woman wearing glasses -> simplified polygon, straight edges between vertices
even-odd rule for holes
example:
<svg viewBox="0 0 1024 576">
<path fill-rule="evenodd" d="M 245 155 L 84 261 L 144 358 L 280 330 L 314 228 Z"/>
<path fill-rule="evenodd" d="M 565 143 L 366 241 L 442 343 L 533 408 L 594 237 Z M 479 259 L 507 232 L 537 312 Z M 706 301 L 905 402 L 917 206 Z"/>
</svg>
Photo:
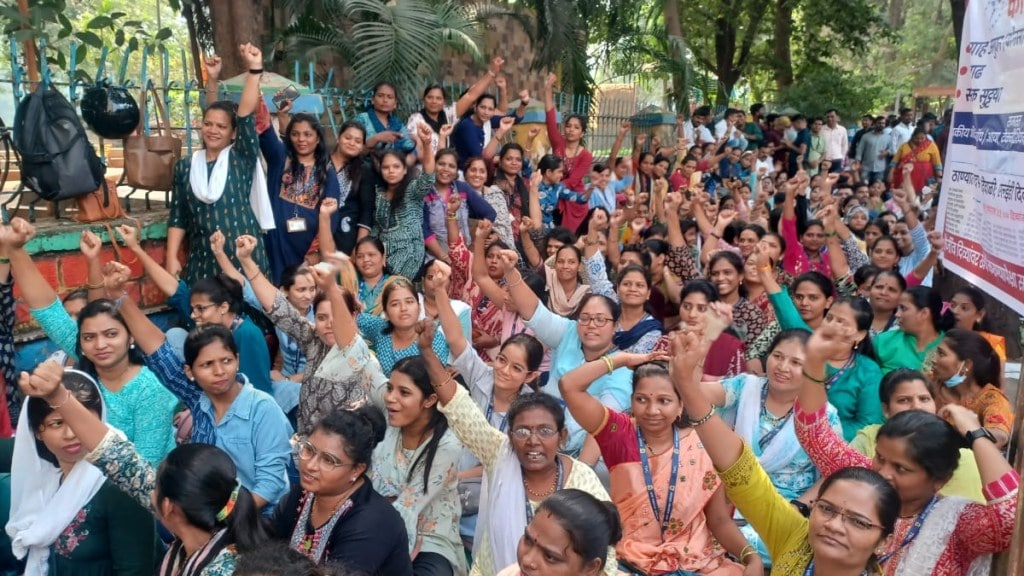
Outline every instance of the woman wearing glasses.
<svg viewBox="0 0 1024 576">
<path fill-rule="evenodd" d="M 784 576 L 881 576 L 882 572 L 875 558 L 875 549 L 890 542 L 900 508 L 900 495 L 879 474 L 864 468 L 845 468 L 837 470 L 823 482 L 807 519 L 779 493 L 749 446 L 720 418 L 702 390 L 701 367 L 715 333 L 724 328 L 727 322 L 723 321 L 714 326 L 703 326 L 700 331 L 676 334 L 673 344 L 672 378 L 686 408 L 685 416 L 692 424 L 697 436 L 725 487 L 725 494 L 762 537 L 773 560 L 772 573 Z M 758 557 L 752 546 L 745 546 L 738 556 L 742 559 Z"/>
<path fill-rule="evenodd" d="M 611 495 L 622 519 L 623 535 L 616 548 L 620 568 L 644 576 L 675 574 L 695 574 L 721 576 L 762 576 L 764 570 L 760 556 L 750 547 L 734 521 L 719 480 L 696 434 L 689 428 L 682 428 L 683 406 L 664 362 L 669 356 L 664 353 L 638 354 L 618 353 L 593 359 L 565 375 L 558 384 L 570 413 L 596 441 L 610 473 Z M 633 392 L 628 412 L 608 409 L 589 394 L 588 389 L 599 375 L 621 368 L 633 368 Z M 742 565 L 728 558 L 726 553 L 744 561 Z"/>
<path fill-rule="evenodd" d="M 368 477 L 374 447 L 383 439 L 386 425 L 379 408 L 367 405 L 353 411 L 343 410 L 327 414 L 297 446 L 300 480 L 278 504 L 272 519 L 278 538 L 287 539 L 289 546 L 319 564 L 338 564 L 360 574 L 411 576 L 412 566 L 408 551 L 408 539 L 402 518 L 388 500 L 376 492 Z"/>
</svg>

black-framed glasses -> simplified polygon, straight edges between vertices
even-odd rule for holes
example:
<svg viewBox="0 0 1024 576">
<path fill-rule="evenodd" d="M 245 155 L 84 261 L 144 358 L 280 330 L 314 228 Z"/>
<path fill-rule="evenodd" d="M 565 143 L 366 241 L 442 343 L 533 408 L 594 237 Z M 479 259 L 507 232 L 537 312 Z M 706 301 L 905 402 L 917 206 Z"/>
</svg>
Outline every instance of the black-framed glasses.
<svg viewBox="0 0 1024 576">
<path fill-rule="evenodd" d="M 217 304 L 210 303 L 212 304 L 203 304 L 195 305 L 191 306 L 191 314 L 194 316 L 200 316 L 208 309 L 217 306 Z"/>
<path fill-rule="evenodd" d="M 590 325 L 600 328 L 604 327 L 613 320 L 612 319 L 604 316 L 600 316 L 580 315 L 577 320 L 578 324 L 583 326 Z"/>
<path fill-rule="evenodd" d="M 819 499 L 814 503 L 813 508 L 827 521 L 831 520 L 839 516 L 843 524 L 865 532 L 875 529 L 883 530 L 882 526 L 875 524 L 864 518 L 858 515 L 852 514 L 847 510 L 842 509 L 827 501 Z"/>
<path fill-rule="evenodd" d="M 340 461 L 336 456 L 327 452 L 319 450 L 308 441 L 302 441 L 297 444 L 297 455 L 302 460 L 310 460 L 319 457 L 322 464 L 332 469 L 336 469 L 346 466 L 352 466 L 352 464 Z"/>
</svg>

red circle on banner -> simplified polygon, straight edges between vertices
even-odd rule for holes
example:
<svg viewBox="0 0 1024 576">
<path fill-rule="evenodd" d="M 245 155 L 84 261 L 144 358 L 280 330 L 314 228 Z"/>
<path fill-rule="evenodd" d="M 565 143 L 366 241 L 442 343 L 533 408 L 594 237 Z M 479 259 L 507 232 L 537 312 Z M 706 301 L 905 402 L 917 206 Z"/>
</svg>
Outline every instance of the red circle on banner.
<svg viewBox="0 0 1024 576">
<path fill-rule="evenodd" d="M 960 75 L 966 75 L 968 71 L 968 69 L 966 66 L 962 66 L 959 71 Z"/>
<path fill-rule="evenodd" d="M 961 94 L 961 90 L 957 89 L 956 92 L 956 97 L 959 98 L 960 98 Z"/>
</svg>

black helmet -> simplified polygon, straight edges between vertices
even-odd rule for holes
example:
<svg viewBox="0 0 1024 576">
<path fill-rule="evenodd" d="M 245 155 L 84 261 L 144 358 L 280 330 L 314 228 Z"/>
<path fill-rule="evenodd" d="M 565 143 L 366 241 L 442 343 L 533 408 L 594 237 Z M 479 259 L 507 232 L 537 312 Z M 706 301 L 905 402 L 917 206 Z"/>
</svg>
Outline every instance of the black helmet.
<svg viewBox="0 0 1024 576">
<path fill-rule="evenodd" d="M 137 103 L 127 89 L 119 87 L 106 85 L 96 85 L 86 90 L 81 100 L 80 106 L 83 119 L 96 134 L 109 139 L 119 139 L 127 136 L 135 130 L 140 121 L 140 111 Z"/>
</svg>

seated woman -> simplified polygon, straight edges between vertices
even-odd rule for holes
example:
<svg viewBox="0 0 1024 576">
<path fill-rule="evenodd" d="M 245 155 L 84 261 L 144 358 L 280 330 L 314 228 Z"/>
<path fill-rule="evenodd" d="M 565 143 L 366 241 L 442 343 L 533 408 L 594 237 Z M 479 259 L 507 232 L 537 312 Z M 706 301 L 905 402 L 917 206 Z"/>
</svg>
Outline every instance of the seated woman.
<svg viewBox="0 0 1024 576">
<path fill-rule="evenodd" d="M 474 561 L 471 574 L 487 575 L 515 561 L 516 541 L 532 518 L 541 499 L 564 488 L 579 488 L 603 500 L 609 498 L 598 478 L 591 468 L 570 457 L 558 454 L 558 447 L 566 438 L 564 411 L 556 398 L 542 393 L 532 393 L 516 396 L 501 419 L 509 425 L 496 428 L 491 421 L 493 406 L 485 413 L 462 387 L 456 383 L 430 349 L 431 324 L 424 323 L 420 341 L 423 355 L 440 403 L 440 409 L 461 441 L 482 463 L 485 475 L 473 548 Z M 608 574 L 615 574 L 614 552 L 607 551 L 611 555 Z M 505 346 L 511 355 L 517 344 Z"/>
<path fill-rule="evenodd" d="M 238 556 L 257 549 L 270 540 L 253 495 L 237 481 L 237 469 L 228 454 L 216 447 L 204 444 L 189 444 L 174 448 L 157 471 L 137 453 L 133 445 L 82 404 L 63 384 L 64 371 L 57 363 L 45 362 L 31 375 L 23 372 L 20 384 L 25 395 L 40 399 L 52 407 L 81 444 L 86 460 L 97 468 L 118 488 L 151 513 L 176 537 L 163 559 L 158 573 L 162 576 L 231 576 Z"/>
<path fill-rule="evenodd" d="M 957 290 L 950 299 L 948 313 L 952 314 L 955 321 L 955 327 L 965 330 L 972 330 L 977 332 L 988 341 L 999 357 L 1002 362 L 1006 362 L 1006 341 L 1004 337 L 987 331 L 986 327 L 987 315 L 984 294 L 978 289 L 972 286 L 964 286 Z"/>
<path fill-rule="evenodd" d="M 134 336 L 124 319 L 117 300 L 101 299 L 92 301 L 80 311 L 77 322 L 68 315 L 53 289 L 33 262 L 24 245 L 35 233 L 34 227 L 20 218 L 14 218 L 10 226 L 0 227 L 0 240 L 7 248 L 11 262 L 11 271 L 22 293 L 23 300 L 45 333 L 87 373 L 95 376 L 101 387 L 109 423 L 123 432 L 138 448 L 143 457 L 152 464 L 159 463 L 175 445 L 174 432 L 171 425 L 177 405 L 174 396 L 164 389 L 157 377 L 145 364 L 136 347 Z M 81 246 L 89 264 L 89 284 L 97 288 L 103 284 L 99 261 L 101 245 L 95 236 L 84 234 Z"/>
<path fill-rule="evenodd" d="M 900 296 L 896 315 L 900 328 L 882 333 L 873 341 L 882 371 L 886 373 L 899 368 L 922 370 L 927 357 L 940 343 L 945 333 L 952 325 L 951 319 L 942 316 L 942 300 L 938 292 L 930 287 L 918 286 L 907 290 Z"/>
<path fill-rule="evenodd" d="M 396 277 L 387 284 L 382 292 L 383 312 L 382 316 L 376 316 L 363 312 L 359 314 L 357 319 L 359 330 L 368 341 L 375 352 L 385 375 L 389 375 L 398 361 L 418 354 L 416 328 L 422 314 L 422 308 L 419 294 L 412 282 L 403 277 Z M 439 357 L 447 359 L 449 354 L 447 343 L 442 333 L 435 334 L 434 348 Z"/>
<path fill-rule="evenodd" d="M 750 448 L 760 465 L 768 475 L 775 490 L 788 501 L 800 500 L 819 481 L 819 473 L 796 439 L 792 418 L 794 404 L 802 383 L 803 347 L 809 336 L 805 330 L 792 329 L 779 332 L 769 349 L 765 377 L 746 374 L 714 382 L 705 382 L 702 386 L 706 397 L 715 407 L 722 418 Z M 748 541 L 760 554 L 766 567 L 772 565 L 766 544 L 751 524 L 743 522 L 740 529 Z M 828 405 L 827 412 L 829 424 L 836 433 L 842 433 L 839 415 L 834 407 Z"/>
<path fill-rule="evenodd" d="M 273 395 L 273 387 L 270 377 L 271 363 L 265 337 L 259 327 L 240 312 L 243 300 L 241 283 L 223 272 L 217 276 L 201 278 L 190 288 L 185 282 L 174 277 L 145 251 L 138 242 L 138 233 L 134 227 L 123 225 L 117 227 L 117 231 L 127 246 L 140 260 L 147 276 L 168 298 L 166 303 L 197 326 L 213 324 L 220 325 L 230 330 L 242 353 L 239 359 L 239 369 L 258 390 Z M 197 239 L 192 239 L 192 245 L 197 245 L 204 239 Z"/>
<path fill-rule="evenodd" d="M 404 522 L 408 536 L 409 552 L 413 562 L 413 573 L 419 575 L 457 575 L 466 573 L 466 559 L 458 529 L 460 512 L 457 473 L 462 447 L 437 406 L 437 395 L 433 389 L 424 359 L 419 355 L 400 359 L 395 365 L 386 388 L 385 403 L 387 411 L 388 427 L 384 439 L 374 450 L 371 476 L 375 490 L 392 502 Z"/>
<path fill-rule="evenodd" d="M 517 562 L 500 571 L 497 576 L 523 576 L 526 569 L 526 574 L 538 576 L 555 576 L 559 574 L 569 574 L 583 576 L 596 576 L 608 570 L 608 563 L 602 553 L 620 540 L 622 531 L 617 510 L 611 503 L 599 500 L 585 491 L 574 489 L 566 489 L 556 492 L 540 503 L 533 518 L 521 536 L 516 550 Z"/>
<path fill-rule="evenodd" d="M 167 342 L 164 334 L 139 308 L 131 298 L 122 298 L 120 310 L 148 364 L 162 382 L 191 412 L 193 420 L 192 442 L 217 445 L 229 455 L 237 467 L 237 478 L 251 494 L 259 508 L 276 503 L 287 490 L 286 467 L 291 451 L 288 439 L 293 431 L 277 403 L 267 394 L 255 389 L 239 370 L 239 357 L 237 345 L 230 331 L 218 324 L 197 327 L 187 337 L 184 344 L 184 364 Z M 130 269 L 118 262 L 108 262 L 103 269 L 105 287 L 109 295 L 124 294 L 124 286 L 131 274 Z"/>
<path fill-rule="evenodd" d="M 885 375 L 881 382 L 879 393 L 883 411 L 887 419 L 907 410 L 919 410 L 930 413 L 935 413 L 937 408 L 932 389 L 924 375 L 917 371 L 906 369 L 897 369 Z M 985 500 L 979 475 L 973 452 L 961 447 L 959 465 L 950 479 L 938 492 L 944 496 L 960 496 L 983 504 Z M 874 458 L 880 424 L 866 426 L 861 429 L 850 443 L 851 447 L 870 458 Z"/>
<path fill-rule="evenodd" d="M 775 487 L 749 447 L 716 413 L 703 391 L 700 364 L 710 347 L 715 326 L 705 325 L 704 338 L 692 332 L 676 335 L 673 348 L 673 379 L 687 409 L 687 417 L 692 423 L 708 457 L 719 472 L 727 497 L 761 537 L 773 561 L 772 573 L 786 575 L 883 575 L 875 556 L 875 548 L 890 542 L 900 506 L 900 496 L 878 473 L 858 468 L 830 470 L 831 474 L 821 484 L 809 518 L 805 518 Z M 738 554 L 741 559 L 759 557 L 753 547 L 748 546 Z M 716 330 L 722 330 L 729 320 L 723 318 Z"/>
<path fill-rule="evenodd" d="M 596 441 L 611 475 L 612 499 L 623 519 L 623 538 L 616 547 L 620 566 L 631 573 L 648 576 L 683 572 L 721 576 L 763 573 L 761 559 L 756 553 L 745 558 L 748 568 L 727 558 L 726 552 L 739 559 L 748 544 L 734 522 L 718 477 L 692 428 L 680 428 L 677 423 L 683 416 L 683 407 L 665 363 L 653 361 L 669 358 L 664 352 L 641 355 L 618 353 L 588 361 L 562 378 L 559 387 L 570 413 Z M 606 408 L 588 392 L 588 388 L 599 375 L 623 367 L 634 368 L 630 414 Z"/>
<path fill-rule="evenodd" d="M 24 574 L 28 576 L 43 576 L 50 574 L 98 575 L 102 574 L 151 575 L 157 558 L 155 525 L 151 514 L 104 477 L 102 472 L 86 461 L 81 442 L 67 426 L 61 414 L 40 398 L 31 397 L 26 399 L 15 439 L 0 440 L 0 471 L 11 474 L 11 513 L 7 528 L 15 555 L 25 561 Z M 64 387 L 95 417 L 103 419 L 104 407 L 100 387 L 92 377 L 76 369 L 65 369 L 60 377 Z"/>
<path fill-rule="evenodd" d="M 885 332 L 898 329 L 896 313 L 901 295 L 907 288 L 906 281 L 898 271 L 892 270 L 880 270 L 870 284 L 869 295 L 869 301 L 872 307 L 873 317 L 870 337 L 875 338 Z"/>
<path fill-rule="evenodd" d="M 744 372 L 744 342 L 732 331 L 725 331 L 719 335 L 704 366 L 706 376 L 713 379 L 733 377 Z M 699 279 L 688 282 L 681 291 L 681 302 L 679 307 L 680 329 L 685 331 L 698 327 L 708 307 L 719 300 L 717 287 L 708 280 Z M 656 352 L 666 353 L 670 347 L 671 335 L 664 335 L 655 347 Z"/>
<path fill-rule="evenodd" d="M 875 469 L 894 486 L 901 499 L 894 535 L 879 548 L 879 560 L 887 575 L 908 572 L 925 575 L 967 574 L 991 564 L 990 555 L 1003 551 L 1009 546 L 1014 527 L 1020 477 L 1003 458 L 993 436 L 983 428 L 976 414 L 964 407 L 950 404 L 943 407 L 938 416 L 917 410 L 909 410 L 895 415 L 879 429 L 874 457 L 870 459 L 846 445 L 824 422 L 825 391 L 817 381 L 825 371 L 826 359 L 836 350 L 846 348 L 855 337 L 850 328 L 837 324 L 825 324 L 809 341 L 806 352 L 804 384 L 799 396 L 794 416 L 798 438 L 822 474 L 826 477 L 849 465 Z M 966 440 L 974 453 L 987 502 L 983 505 L 954 497 L 939 497 L 938 492 L 958 467 L 959 450 Z"/>
<path fill-rule="evenodd" d="M 315 317 L 313 325 L 289 304 L 283 292 L 277 290 L 261 272 L 251 257 L 251 249 L 256 246 L 255 238 L 244 236 L 236 240 L 235 252 L 249 281 L 263 309 L 277 328 L 286 332 L 301 346 L 308 360 L 301 385 L 298 408 L 298 434 L 307 435 L 315 424 L 327 415 L 339 410 L 352 409 L 369 402 L 372 391 L 382 389 L 386 380 L 377 360 L 359 334 L 354 321 L 355 303 L 353 295 L 344 293 L 337 283 L 337 273 L 323 271 L 320 266 L 332 266 L 327 260 L 310 269 L 320 290 L 313 302 Z M 347 256 L 343 263 L 334 261 L 351 269 Z"/>
<path fill-rule="evenodd" d="M 289 546 L 320 565 L 337 564 L 361 573 L 412 576 L 412 567 L 408 552 L 408 540 L 403 520 L 393 506 L 373 488 L 368 476 L 373 450 L 383 438 L 386 425 L 380 410 L 374 406 L 366 405 L 355 410 L 339 410 L 325 415 L 297 445 L 297 457 L 301 484 L 293 486 L 277 505 L 272 521 L 279 539 L 287 539 Z"/>
<path fill-rule="evenodd" d="M 944 337 L 935 350 L 930 362 L 929 376 L 936 390 L 936 396 L 941 405 L 956 404 L 966 407 L 976 414 L 986 430 L 994 436 L 1000 449 L 1004 449 L 1010 440 L 1014 418 L 1012 405 L 1001 388 L 1002 378 L 1002 365 L 998 356 L 986 339 L 976 332 L 952 328 Z"/>
<path fill-rule="evenodd" d="M 518 255 L 515 251 L 503 251 L 502 255 L 506 284 L 516 308 L 539 340 L 551 349 L 551 367 L 549 381 L 556 384 L 563 375 L 588 360 L 597 359 L 614 350 L 613 340 L 616 323 L 620 315 L 619 307 L 614 301 L 604 296 L 589 293 L 580 302 L 573 319 L 558 316 L 542 304 L 534 292 L 525 284 L 517 267 Z M 623 368 L 596 377 L 589 392 L 600 402 L 616 410 L 625 410 L 629 404 L 629 369 Z M 585 436 L 583 429 L 573 419 L 567 419 L 569 435 L 565 448 L 566 453 L 575 454 L 582 448 Z"/>
</svg>

